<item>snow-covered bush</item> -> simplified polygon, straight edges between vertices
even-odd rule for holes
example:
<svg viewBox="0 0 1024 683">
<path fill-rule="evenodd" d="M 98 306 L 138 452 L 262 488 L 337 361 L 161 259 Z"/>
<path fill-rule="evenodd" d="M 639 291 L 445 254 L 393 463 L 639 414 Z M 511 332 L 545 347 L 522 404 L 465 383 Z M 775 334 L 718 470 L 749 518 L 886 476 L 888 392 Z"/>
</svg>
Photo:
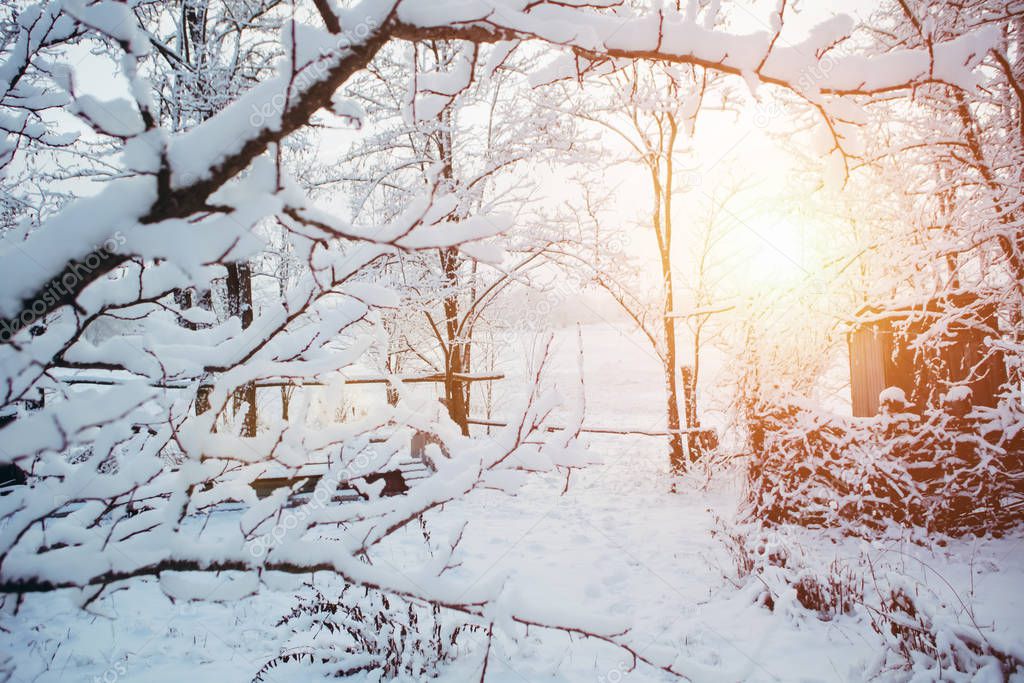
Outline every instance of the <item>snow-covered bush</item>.
<svg viewBox="0 0 1024 683">
<path fill-rule="evenodd" d="M 847 418 L 794 400 L 788 404 L 762 404 L 752 433 L 748 475 L 747 515 L 770 524 L 795 523 L 807 526 L 840 527 L 852 534 L 871 535 L 892 524 L 951 534 L 982 533 L 1004 529 L 1022 520 L 1021 493 L 1020 436 L 1002 428 L 996 417 L 1011 412 L 1009 405 L 997 410 L 980 410 L 962 418 L 935 409 L 922 416 L 909 413 L 881 414 L 873 418 Z"/>
<path fill-rule="evenodd" d="M 879 587 L 876 580 L 877 603 L 867 606 L 872 628 L 882 637 L 884 648 L 874 663 L 870 675 L 897 674 L 896 679 L 916 680 L 991 681 L 1024 680 L 1024 653 L 997 641 L 995 636 L 987 636 L 970 615 L 970 610 L 964 606 L 969 623 L 963 624 L 923 600 L 917 584 L 892 580 Z"/>
</svg>

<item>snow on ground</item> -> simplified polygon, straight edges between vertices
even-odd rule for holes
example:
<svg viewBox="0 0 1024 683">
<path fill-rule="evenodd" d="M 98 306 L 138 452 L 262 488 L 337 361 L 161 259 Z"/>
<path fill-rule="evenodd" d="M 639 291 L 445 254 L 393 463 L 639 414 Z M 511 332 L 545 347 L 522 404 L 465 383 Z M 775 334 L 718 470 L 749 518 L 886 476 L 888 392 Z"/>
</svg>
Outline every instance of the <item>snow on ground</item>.
<svg viewBox="0 0 1024 683">
<path fill-rule="evenodd" d="M 628 640 L 642 654 L 664 649 L 678 654 L 678 666 L 700 681 L 862 681 L 881 647 L 866 614 L 857 611 L 825 622 L 779 594 L 774 611 L 755 602 L 761 588 L 756 577 L 739 578 L 723 537 L 734 522 L 742 490 L 738 471 L 708 480 L 698 472 L 681 481 L 678 493 L 669 493 L 665 450 L 657 439 L 641 437 L 595 439 L 593 446 L 604 461 L 574 476 L 567 494 L 559 477 L 534 480 L 516 497 L 479 490 L 437 519 L 434 534 L 445 534 L 445 515 L 465 512 L 473 519 L 464 537 L 457 576 L 469 589 L 483 582 L 504 581 L 514 606 L 585 625 L 607 617 L 632 624 Z M 294 603 L 290 590 L 271 590 L 230 603 L 176 603 L 165 598 L 155 581 L 140 580 L 79 611 L 69 593 L 27 597 L 15 615 L 8 606 L 0 620 L 0 670 L 17 666 L 12 680 L 63 681 L 248 681 L 277 650 L 281 636 L 272 626 Z M 880 570 L 899 571 L 962 619 L 968 606 L 983 632 L 1024 651 L 1024 532 L 1001 539 L 956 540 L 930 549 L 893 539 L 869 543 L 806 530 L 787 530 L 783 535 L 808 566 L 819 567 L 866 552 Z M 535 628 L 514 641 L 498 635 L 493 642 L 487 680 L 493 683 L 546 681 L 618 683 L 673 680 L 666 674 L 641 666 L 631 671 L 630 656 L 609 646 Z M 592 324 L 585 333 L 588 422 L 618 421 L 631 426 L 658 427 L 661 384 L 654 361 L 619 330 Z M 382 549 L 375 559 L 401 569 L 424 561 L 421 531 L 410 527 Z M 443 671 L 442 681 L 478 681 L 486 642 L 479 637 L 462 644 L 459 659 Z M 575 331 L 560 335 L 556 366 L 559 381 L 572 384 Z M 270 680 L 304 680 L 301 668 L 280 669 Z M 312 580 L 327 588 L 333 579 L 319 575 Z"/>
</svg>

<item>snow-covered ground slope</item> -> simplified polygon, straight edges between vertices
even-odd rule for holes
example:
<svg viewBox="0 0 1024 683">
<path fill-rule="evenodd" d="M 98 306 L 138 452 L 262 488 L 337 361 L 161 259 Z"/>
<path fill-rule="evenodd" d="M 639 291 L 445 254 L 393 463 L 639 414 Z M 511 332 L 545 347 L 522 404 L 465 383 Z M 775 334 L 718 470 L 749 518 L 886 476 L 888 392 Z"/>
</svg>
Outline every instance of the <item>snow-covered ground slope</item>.
<svg viewBox="0 0 1024 683">
<path fill-rule="evenodd" d="M 664 445 L 652 437 L 595 439 L 592 446 L 603 462 L 574 475 L 567 493 L 559 476 L 532 481 L 515 498 L 484 489 L 445 510 L 431 522 L 434 538 L 453 532 L 444 521 L 466 512 L 472 520 L 461 541 L 460 566 L 452 570 L 469 591 L 483 583 L 504 582 L 506 603 L 549 622 L 607 631 L 628 624 L 627 640 L 640 654 L 672 653 L 679 669 L 705 681 L 836 681 L 897 678 L 903 674 L 878 667 L 883 640 L 871 627 L 871 612 L 862 608 L 825 620 L 798 605 L 794 590 L 772 574 L 739 576 L 731 540 L 742 490 L 740 472 L 732 471 L 708 480 L 702 472 L 690 475 L 670 494 Z M 249 681 L 266 661 L 280 652 L 281 632 L 273 625 L 292 606 L 294 589 L 281 577 L 266 577 L 271 585 L 258 595 L 226 602 L 172 603 L 154 580 L 139 580 L 80 610 L 70 592 L 27 597 L 15 613 L 8 603 L 0 620 L 1 669 L 14 670 L 12 680 L 65 681 Z M 772 543 L 787 547 L 793 572 L 827 573 L 830 565 L 872 566 L 880 583 L 899 579 L 952 628 L 975 628 L 1004 649 L 1024 652 L 1024 531 L 1006 538 L 957 540 L 926 548 L 895 538 L 871 543 L 792 528 L 773 535 Z M 495 683 L 546 681 L 668 681 L 671 676 L 642 665 L 634 669 L 629 654 L 602 643 L 558 632 L 509 626 L 517 638 L 497 633 L 492 641 L 486 680 Z M 588 422 L 658 427 L 661 402 L 656 363 L 616 329 L 590 326 L 585 335 Z M 377 552 L 373 561 L 404 571 L 426 562 L 420 529 L 409 527 Z M 477 681 L 487 646 L 485 637 L 476 634 L 460 643 L 456 661 L 442 669 L 442 681 Z M 574 330 L 559 338 L 557 378 L 570 386 L 575 372 Z M 298 681 L 311 679 L 301 664 L 272 670 L 268 680 Z M 312 581 L 329 592 L 333 578 L 308 575 L 289 582 Z M 229 594 L 228 578 L 210 597 L 215 600 Z M 979 680 L 1001 680 L 990 672 Z M 501 609 L 493 615 L 500 629 Z"/>
<path fill-rule="evenodd" d="M 475 583 L 505 580 L 517 603 L 568 624 L 599 625 L 610 619 L 632 624 L 631 642 L 643 653 L 665 648 L 678 653 L 682 670 L 693 671 L 695 680 L 808 681 L 862 680 L 879 652 L 880 642 L 864 612 L 823 621 L 785 596 L 776 596 L 774 612 L 756 602 L 761 580 L 738 578 L 720 532 L 736 508 L 737 488 L 729 483 L 703 490 L 690 480 L 678 494 L 667 493 L 661 459 L 651 457 L 650 448 L 609 447 L 606 463 L 582 473 L 565 496 L 558 480 L 530 484 L 517 499 L 484 492 L 466 501 L 476 520 L 466 534 L 460 572 L 468 591 Z M 170 603 L 155 582 L 138 582 L 81 612 L 70 595 L 29 596 L 18 613 L 3 616 L 4 655 L 17 666 L 15 680 L 245 681 L 274 653 L 278 635 L 272 625 L 291 606 L 291 591 L 270 591 L 233 603 Z M 961 598 L 984 632 L 1023 649 L 1024 637 L 1024 537 L 957 542 L 931 549 L 891 541 L 873 547 L 794 531 L 793 540 L 807 555 L 806 564 L 818 567 L 868 551 L 880 566 L 902 567 L 908 579 L 931 587 L 962 617 Z M 641 667 L 629 673 L 630 657 L 610 647 L 535 630 L 516 642 L 495 638 L 487 680 L 492 681 L 663 681 L 669 676 Z M 479 640 L 464 645 L 463 657 L 448 669 L 442 680 L 462 681 L 477 678 L 485 646 Z M 376 559 L 399 567 L 418 561 L 419 531 L 413 530 Z M 280 669 L 280 680 L 296 680 L 296 668 Z"/>
</svg>

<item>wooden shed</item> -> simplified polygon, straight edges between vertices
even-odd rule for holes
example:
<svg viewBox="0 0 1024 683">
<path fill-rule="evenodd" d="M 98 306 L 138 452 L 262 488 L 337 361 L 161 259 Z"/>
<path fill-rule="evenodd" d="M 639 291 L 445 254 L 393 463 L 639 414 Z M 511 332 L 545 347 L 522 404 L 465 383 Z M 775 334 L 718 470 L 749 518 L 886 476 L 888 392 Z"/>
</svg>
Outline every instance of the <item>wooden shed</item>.
<svg viewBox="0 0 1024 683">
<path fill-rule="evenodd" d="M 937 298 L 919 306 L 890 310 L 865 306 L 856 316 L 861 322 L 852 327 L 848 334 L 852 407 L 854 416 L 867 417 L 879 413 L 879 393 L 890 387 L 901 388 L 914 411 L 937 404 L 953 385 L 970 387 L 972 405 L 995 406 L 1000 387 L 1006 382 L 1007 374 L 1003 355 L 986 344 L 986 339 L 999 337 L 998 315 L 993 304 L 978 304 L 975 295 L 961 294 Z M 933 335 L 920 349 L 915 344 L 925 334 Z M 968 311 L 962 315 L 953 315 L 954 311 Z"/>
</svg>

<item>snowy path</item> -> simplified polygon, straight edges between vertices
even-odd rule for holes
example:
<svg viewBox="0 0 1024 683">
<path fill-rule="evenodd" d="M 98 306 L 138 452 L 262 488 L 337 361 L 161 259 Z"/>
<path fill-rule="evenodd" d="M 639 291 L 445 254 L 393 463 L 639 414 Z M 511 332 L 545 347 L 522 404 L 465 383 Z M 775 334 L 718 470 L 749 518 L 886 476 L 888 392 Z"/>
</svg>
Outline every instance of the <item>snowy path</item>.
<svg viewBox="0 0 1024 683">
<path fill-rule="evenodd" d="M 523 501 L 494 501 L 482 508 L 476 537 L 466 539 L 472 549 L 470 567 L 483 567 L 479 579 L 508 570 L 511 583 L 533 602 L 562 606 L 585 622 L 588 615 L 624 617 L 633 625 L 630 640 L 641 652 L 664 648 L 684 654 L 696 664 L 695 674 L 707 667 L 713 670 L 706 680 L 728 680 L 732 674 L 746 680 L 793 680 L 793 666 L 799 666 L 807 680 L 847 680 L 845 675 L 836 675 L 836 657 L 846 661 L 856 648 L 840 634 L 818 633 L 814 648 L 806 633 L 783 633 L 769 611 L 755 606 L 725 578 L 734 571 L 724 545 L 713 535 L 720 518 L 731 519 L 736 507 L 736 491 L 701 491 L 695 482 L 686 482 L 680 494 L 667 493 L 661 464 L 629 453 L 583 474 L 563 498 L 552 484 L 537 509 L 523 513 Z M 616 681 L 626 673 L 629 657 L 595 647 L 589 654 L 601 656 L 598 664 L 578 655 L 575 667 L 563 663 L 555 680 Z M 530 681 L 552 675 L 550 670 L 532 668 L 530 660 L 512 656 L 503 660 L 506 676 L 495 680 Z M 671 680 L 654 672 L 637 670 L 625 680 Z"/>
</svg>

